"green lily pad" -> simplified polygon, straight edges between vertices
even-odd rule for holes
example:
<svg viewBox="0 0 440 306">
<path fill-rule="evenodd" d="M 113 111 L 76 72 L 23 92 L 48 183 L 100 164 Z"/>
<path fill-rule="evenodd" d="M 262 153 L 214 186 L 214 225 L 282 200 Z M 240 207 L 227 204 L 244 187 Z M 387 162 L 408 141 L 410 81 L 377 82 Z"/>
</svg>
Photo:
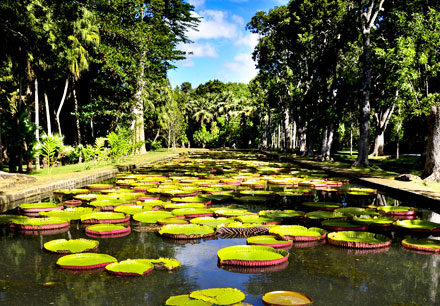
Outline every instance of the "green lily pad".
<svg viewBox="0 0 440 306">
<path fill-rule="evenodd" d="M 123 261 L 109 264 L 105 267 L 106 271 L 112 274 L 127 276 L 142 276 L 154 269 L 154 265 L 152 263 L 145 261 L 134 259 L 128 259 Z"/>
<path fill-rule="evenodd" d="M 215 213 L 210 209 L 198 208 L 184 208 L 180 209 L 174 209 L 171 213 L 176 216 L 211 216 Z"/>
<path fill-rule="evenodd" d="M 407 239 L 403 239 L 401 243 L 403 247 L 407 248 L 408 249 L 412 249 L 422 251 L 439 253 L 440 251 L 440 241 L 438 240 L 426 238 L 405 238 Z"/>
<path fill-rule="evenodd" d="M 115 206 L 114 212 L 118 212 L 123 213 L 128 215 L 132 215 L 143 212 L 147 211 L 151 211 L 151 207 L 139 205 L 124 205 L 116 207 Z"/>
<path fill-rule="evenodd" d="M 9 223 L 15 221 L 13 220 L 21 219 L 25 219 L 29 218 L 29 217 L 21 215 L 15 215 L 3 214 L 5 215 L 0 215 L 0 225 L 8 224 Z"/>
<path fill-rule="evenodd" d="M 361 216 L 354 216 L 353 218 L 353 222 L 361 224 L 365 224 L 383 226 L 388 226 L 392 224 L 395 220 L 395 219 L 391 217 L 379 216 L 363 215 L 359 215 Z"/>
<path fill-rule="evenodd" d="M 80 220 L 83 215 L 95 212 L 95 209 L 90 207 L 74 207 L 70 208 L 67 208 L 63 210 L 54 210 L 45 212 L 41 212 L 38 214 L 42 216 L 53 217 L 57 217 L 69 220 Z"/>
<path fill-rule="evenodd" d="M 214 304 L 200 300 L 197 300 L 191 299 L 189 295 L 177 295 L 179 296 L 174 296 L 170 297 L 166 300 L 165 305 L 174 306 L 210 306 Z"/>
<path fill-rule="evenodd" d="M 264 294 L 263 299 L 264 305 L 283 306 L 303 306 L 312 304 L 313 299 L 303 294 L 298 292 L 288 291 L 274 291 Z"/>
<path fill-rule="evenodd" d="M 129 234 L 131 230 L 132 229 L 128 226 L 120 224 L 93 224 L 95 225 L 91 225 L 86 228 L 86 234 L 89 236 L 96 237 L 94 236 L 103 237 L 121 237 Z"/>
<path fill-rule="evenodd" d="M 303 202 L 302 205 L 303 205 L 310 208 L 324 210 L 335 210 L 335 209 L 343 207 L 343 205 L 342 203 L 332 202 Z"/>
<path fill-rule="evenodd" d="M 138 213 L 133 215 L 133 219 L 140 222 L 145 223 L 155 223 L 160 219 L 166 218 L 174 216 L 171 212 L 165 211 L 146 211 L 148 212 L 144 212 Z"/>
<path fill-rule="evenodd" d="M 170 203 L 163 206 L 166 210 L 170 210 L 188 208 L 203 208 L 206 206 L 202 203 Z"/>
<path fill-rule="evenodd" d="M 243 223 L 249 223 L 268 224 L 279 224 L 281 223 L 281 219 L 267 217 L 263 217 L 256 215 L 243 215 L 245 216 L 240 216 L 236 217 L 236 220 Z"/>
<path fill-rule="evenodd" d="M 96 249 L 99 244 L 99 241 L 80 238 L 78 239 L 70 239 L 72 240 L 61 239 L 53 240 L 45 243 L 44 246 L 45 249 L 51 252 L 60 253 L 80 253 L 90 251 Z"/>
<path fill-rule="evenodd" d="M 245 299 L 245 294 L 241 291 L 237 289 L 233 288 L 209 288 L 211 289 L 206 289 L 194 291 L 195 292 L 190 293 L 190 297 L 201 300 L 206 302 L 213 303 L 219 305 L 229 305 L 241 302 Z"/>
<path fill-rule="evenodd" d="M 305 212 L 301 211 L 291 210 L 263 210 L 259 212 L 259 215 L 262 216 L 273 218 L 295 218 L 304 216 Z"/>
<path fill-rule="evenodd" d="M 418 210 L 414 207 L 402 206 L 381 206 L 377 208 L 380 212 L 382 212 L 386 214 L 390 214 L 407 215 L 411 215 L 416 214 Z"/>
<path fill-rule="evenodd" d="M 82 253 L 78 254 L 74 254 L 66 255 L 58 259 L 56 263 L 59 267 L 66 269 L 73 270 L 78 270 L 95 269 L 99 268 L 104 267 L 109 264 L 117 261 L 117 259 L 111 256 L 106 254 L 90 253 Z"/>
<path fill-rule="evenodd" d="M 215 231 L 212 227 L 194 224 L 185 224 L 183 225 L 165 225 L 159 230 L 159 234 L 166 237 L 177 239 L 196 239 L 205 237 L 214 236 L 215 235 Z"/>
<path fill-rule="evenodd" d="M 236 245 L 220 249 L 217 253 L 220 264 L 230 265 L 247 266 L 265 266 L 279 264 L 286 261 L 288 256 L 288 252 L 284 250 L 277 250 L 273 248 L 268 246 L 256 245 Z"/>
<path fill-rule="evenodd" d="M 20 209 L 25 210 L 31 210 L 36 209 L 40 210 L 47 209 L 54 209 L 58 207 L 61 207 L 60 210 L 63 206 L 64 205 L 57 203 L 41 202 L 43 203 L 33 203 L 23 204 L 19 206 Z"/>
<path fill-rule="evenodd" d="M 399 220 L 395 222 L 394 221 L 394 226 L 399 227 L 397 228 L 402 228 L 410 230 L 417 230 L 436 231 L 434 230 L 440 231 L 440 224 L 438 223 L 433 222 L 425 220 Z"/>
<path fill-rule="evenodd" d="M 270 246 L 276 248 L 282 247 L 283 248 L 288 247 L 292 245 L 292 241 L 279 239 L 278 237 L 270 235 L 263 235 L 259 236 L 255 236 L 247 238 L 247 244 L 252 245 L 261 245 Z"/>
<path fill-rule="evenodd" d="M 162 257 L 158 259 L 138 259 L 138 261 L 143 262 L 149 262 L 153 264 L 155 268 L 169 270 L 167 271 L 171 271 L 181 267 L 181 263 L 179 260 L 172 258 L 164 258 Z"/>
<path fill-rule="evenodd" d="M 378 215 L 378 214 L 375 210 L 358 207 L 343 207 L 345 208 L 341 208 L 335 209 L 335 212 L 339 212 L 344 214 L 345 215 L 350 217 L 354 216 L 363 215 Z"/>
<path fill-rule="evenodd" d="M 339 232 L 333 232 L 328 234 L 328 242 L 333 245 L 344 247 L 353 248 L 376 248 L 388 246 L 391 244 L 391 239 L 385 236 L 380 234 L 376 234 L 368 232 L 348 231 L 343 231 Z"/>
<path fill-rule="evenodd" d="M 234 221 L 233 220 L 229 218 L 219 217 L 221 218 L 207 217 L 198 217 L 190 220 L 190 223 L 203 225 L 207 225 L 212 227 L 216 227 L 220 225 L 225 225 L 230 223 Z"/>
<path fill-rule="evenodd" d="M 338 218 L 342 219 L 347 217 L 342 213 L 327 211 L 313 211 L 306 214 L 305 217 L 312 220 L 321 220 Z"/>
<path fill-rule="evenodd" d="M 18 219 L 18 218 L 11 220 L 10 227 L 22 230 L 43 230 L 56 229 L 63 228 L 71 226 L 70 225 L 69 221 L 65 219 L 56 217 L 46 217 L 44 218 L 28 218 Z"/>
<path fill-rule="evenodd" d="M 297 225 L 282 225 L 280 226 L 275 226 L 269 229 L 269 234 L 273 234 L 288 240 L 299 241 L 311 241 L 320 240 L 325 238 L 326 231 L 322 229 L 311 227 L 313 228 L 307 228 L 303 226 Z"/>
<path fill-rule="evenodd" d="M 129 219 L 126 215 L 122 213 L 108 212 L 93 212 L 95 213 L 86 214 L 81 216 L 81 222 L 86 223 L 105 223 L 103 222 L 112 223 L 117 222 L 119 223 L 128 221 Z"/>
</svg>

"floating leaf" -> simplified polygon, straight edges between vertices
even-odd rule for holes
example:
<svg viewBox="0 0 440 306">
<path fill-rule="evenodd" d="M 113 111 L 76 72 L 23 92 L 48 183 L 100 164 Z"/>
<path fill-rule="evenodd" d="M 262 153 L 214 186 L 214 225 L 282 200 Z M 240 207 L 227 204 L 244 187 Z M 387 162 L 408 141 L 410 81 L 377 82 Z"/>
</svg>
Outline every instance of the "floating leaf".
<svg viewBox="0 0 440 306">
<path fill-rule="evenodd" d="M 328 234 L 328 242 L 333 245 L 344 247 L 355 248 L 375 248 L 389 246 L 391 243 L 391 239 L 383 235 L 366 232 L 344 231 L 339 232 L 333 232 Z"/>
<path fill-rule="evenodd" d="M 167 299 L 165 303 L 165 305 L 174 306 L 209 306 L 213 305 L 213 303 L 207 302 L 201 300 L 197 300 L 191 299 L 189 295 L 180 295 L 176 296 L 173 296 Z"/>
<path fill-rule="evenodd" d="M 258 245 L 237 245 L 220 249 L 217 253 L 220 264 L 232 265 L 245 266 L 265 266 L 279 264 L 286 261 L 288 256 L 288 252 L 283 250 L 277 250 L 271 247 Z"/>
<path fill-rule="evenodd" d="M 58 259 L 57 264 L 61 268 L 74 270 L 93 269 L 104 267 L 109 264 L 117 261 L 117 259 L 111 256 L 106 254 L 90 253 L 82 253 L 80 254 L 72 254 L 64 256 Z"/>
<path fill-rule="evenodd" d="M 131 276 L 142 276 L 147 273 L 153 270 L 154 267 L 152 263 L 146 261 L 134 259 L 128 259 L 123 261 L 107 265 L 105 268 L 107 272 L 118 275 Z"/>
<path fill-rule="evenodd" d="M 80 238 L 78 239 L 73 239 L 69 240 L 63 239 L 58 239 L 47 242 L 44 244 L 44 248 L 50 252 L 61 253 L 80 253 L 90 251 L 96 249 L 99 244 L 99 241 Z"/>
<path fill-rule="evenodd" d="M 264 294 L 263 299 L 264 305 L 285 306 L 303 306 L 311 304 L 313 301 L 313 299 L 301 293 L 292 291 L 274 291 Z"/>
<path fill-rule="evenodd" d="M 237 289 L 233 288 L 209 288 L 211 289 L 198 290 L 191 293 L 189 297 L 212 303 L 219 305 L 229 305 L 241 302 L 245 299 L 245 294 L 241 291 Z"/>
</svg>

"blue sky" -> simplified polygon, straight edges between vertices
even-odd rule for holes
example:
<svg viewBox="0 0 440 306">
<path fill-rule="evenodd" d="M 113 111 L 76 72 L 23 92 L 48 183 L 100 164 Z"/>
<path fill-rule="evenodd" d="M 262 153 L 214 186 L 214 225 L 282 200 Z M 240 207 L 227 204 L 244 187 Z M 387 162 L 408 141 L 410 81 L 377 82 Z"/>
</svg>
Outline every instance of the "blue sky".
<svg viewBox="0 0 440 306">
<path fill-rule="evenodd" d="M 177 68 L 168 72 L 168 76 L 172 87 L 178 86 L 183 82 L 187 81 L 191 83 L 193 88 L 210 80 L 218 79 L 223 82 L 239 82 L 248 83 L 257 73 L 251 54 L 258 40 L 257 35 L 245 30 L 245 26 L 258 11 L 267 11 L 273 7 L 286 4 L 288 0 L 188 0 L 195 8 L 194 15 L 202 18 L 197 31 L 189 30 L 187 35 L 194 43 L 186 45 L 179 45 L 180 49 L 189 52 L 194 52 L 186 60 L 176 62 Z"/>
</svg>

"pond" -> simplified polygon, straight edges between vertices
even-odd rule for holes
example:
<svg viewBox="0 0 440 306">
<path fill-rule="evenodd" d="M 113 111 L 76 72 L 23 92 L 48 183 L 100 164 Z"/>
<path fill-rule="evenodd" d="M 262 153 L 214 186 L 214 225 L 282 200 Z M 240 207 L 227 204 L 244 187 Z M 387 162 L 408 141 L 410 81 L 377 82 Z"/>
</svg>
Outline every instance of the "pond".
<svg viewBox="0 0 440 306">
<path fill-rule="evenodd" d="M 229 246 L 246 245 L 246 238 L 215 238 L 203 240 L 175 240 L 162 237 L 156 232 L 144 231 L 145 225 L 131 220 L 132 231 L 128 236 L 116 238 L 96 238 L 100 243 L 98 252 L 112 255 L 120 261 L 125 259 L 166 257 L 178 259 L 183 266 L 174 271 L 155 270 L 142 277 L 129 277 L 115 276 L 102 271 L 91 271 L 74 272 L 57 268 L 56 262 L 62 255 L 46 252 L 43 247 L 43 243 L 60 238 L 88 238 L 85 234 L 85 225 L 73 220 L 64 233 L 54 234 L 39 232 L 14 232 L 5 226 L 0 229 L 0 305 L 163 305 L 170 296 L 188 294 L 195 290 L 210 288 L 238 288 L 246 294 L 245 303 L 257 306 L 263 305 L 262 297 L 266 292 L 284 290 L 301 292 L 314 299 L 314 305 L 440 305 L 439 275 L 440 257 L 434 254 L 407 250 L 400 245 L 405 234 L 388 230 L 382 232 L 393 240 L 389 247 L 373 249 L 350 249 L 320 243 L 310 246 L 295 243 L 289 250 L 288 264 L 261 268 L 224 267 L 218 266 L 217 251 Z M 217 175 L 224 177 L 255 172 L 255 162 L 263 157 L 244 152 L 235 157 L 229 153 L 217 153 L 213 155 L 192 155 L 139 170 L 144 175 L 155 173 L 172 173 L 172 177 L 181 180 L 217 169 Z M 370 204 L 415 205 L 398 201 L 380 193 L 370 197 L 348 197 L 347 190 L 352 185 L 344 184 L 329 191 L 300 189 L 304 196 L 277 196 L 263 203 L 244 204 L 236 198 L 221 204 L 212 204 L 213 207 L 235 204 L 254 212 L 266 209 L 287 209 L 306 210 L 301 203 L 307 201 L 336 201 L 348 206 L 365 207 Z M 264 160 L 257 165 L 263 176 L 282 176 L 278 169 L 287 165 Z M 437 212 L 420 209 L 417 217 L 427 220 L 440 220 Z M 308 172 L 316 179 L 321 173 L 303 169 L 299 170 L 293 165 L 288 165 L 290 173 L 299 176 L 299 171 Z M 266 185 L 265 189 L 275 192 L 284 190 L 288 187 Z M 238 194 L 241 188 L 237 185 L 231 185 Z"/>
</svg>

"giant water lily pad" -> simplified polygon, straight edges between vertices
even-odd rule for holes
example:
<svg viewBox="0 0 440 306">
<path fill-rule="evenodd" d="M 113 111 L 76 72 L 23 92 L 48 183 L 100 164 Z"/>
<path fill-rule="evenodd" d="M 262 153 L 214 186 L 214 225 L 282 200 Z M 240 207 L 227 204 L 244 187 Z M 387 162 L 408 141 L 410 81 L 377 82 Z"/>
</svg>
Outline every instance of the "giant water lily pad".
<svg viewBox="0 0 440 306">
<path fill-rule="evenodd" d="M 164 208 L 171 211 L 175 209 L 194 208 L 205 208 L 205 205 L 202 203 L 169 203 L 164 205 Z"/>
<path fill-rule="evenodd" d="M 209 209 L 199 208 L 184 208 L 180 209 L 176 209 L 172 210 L 172 214 L 176 216 L 184 216 L 187 218 L 206 217 L 208 217 L 213 216 L 214 212 L 213 211 Z"/>
<path fill-rule="evenodd" d="M 95 240 L 92 240 L 80 238 L 78 239 L 73 239 L 69 240 L 63 239 L 58 239 L 47 242 L 43 245 L 45 249 L 51 252 L 68 254 L 69 253 L 79 253 L 86 252 L 94 250 L 98 248 L 99 242 Z"/>
<path fill-rule="evenodd" d="M 30 217 L 19 215 L 15 215 L 3 214 L 5 215 L 0 215 L 0 225 L 4 225 L 12 222 L 17 219 L 26 219 Z"/>
<path fill-rule="evenodd" d="M 104 267 L 106 271 L 112 274 L 126 276 L 142 276 L 149 272 L 153 270 L 154 266 L 153 264 L 147 261 L 132 259 L 128 259 L 123 261 L 110 264 Z"/>
<path fill-rule="evenodd" d="M 440 253 L 440 242 L 439 240 L 424 238 L 405 238 L 407 239 L 403 239 L 401 243 L 404 248 L 411 249 L 420 251 L 431 252 Z"/>
<path fill-rule="evenodd" d="M 96 224 L 88 226 L 85 230 L 85 231 L 88 236 L 95 237 L 99 237 L 103 238 L 108 237 L 122 237 L 127 235 L 130 234 L 131 229 L 129 226 L 118 224 Z"/>
<path fill-rule="evenodd" d="M 292 291 L 273 291 L 267 293 L 262 297 L 264 305 L 271 306 L 303 306 L 312 304 L 313 299 L 301 293 Z"/>
<path fill-rule="evenodd" d="M 405 206 L 381 206 L 376 209 L 379 209 L 377 210 L 386 214 L 393 215 L 414 215 L 418 212 L 417 208 Z"/>
<path fill-rule="evenodd" d="M 62 218 L 68 220 L 80 220 L 83 215 L 91 213 L 95 211 L 93 208 L 89 207 L 74 207 L 70 208 L 67 208 L 63 210 L 56 210 L 41 212 L 39 214 L 40 216 L 57 217 Z"/>
<path fill-rule="evenodd" d="M 281 218 L 285 219 L 292 218 L 299 218 L 304 216 L 305 212 L 301 211 L 291 210 L 263 210 L 259 212 L 259 215 L 262 216 L 273 218 Z"/>
<path fill-rule="evenodd" d="M 296 241 L 315 241 L 325 239 L 327 232 L 322 229 L 314 227 L 308 228 L 298 225 L 282 225 L 280 226 L 275 226 L 269 229 L 269 233 L 277 236 L 283 238 L 281 239 Z"/>
<path fill-rule="evenodd" d="M 97 191 L 108 190 L 113 188 L 113 185 L 111 184 L 89 184 L 91 185 L 87 185 L 86 188 L 92 191 Z"/>
<path fill-rule="evenodd" d="M 106 254 L 90 253 L 83 253 L 79 254 L 74 254 L 66 255 L 58 259 L 56 263 L 60 268 L 72 270 L 80 270 L 95 269 L 104 267 L 109 264 L 117 261 L 117 259 L 111 256 Z"/>
<path fill-rule="evenodd" d="M 322 227 L 323 227 L 328 230 L 335 231 L 362 231 L 367 229 L 368 228 L 368 224 L 362 224 L 356 223 L 350 220 L 327 220 L 321 222 Z"/>
<path fill-rule="evenodd" d="M 376 248 L 385 247 L 390 245 L 392 240 L 384 235 L 367 232 L 346 231 L 334 232 L 327 235 L 329 244 L 343 247 L 354 248 Z"/>
<path fill-rule="evenodd" d="M 230 209 L 224 208 L 222 209 L 218 209 L 214 210 L 216 216 L 219 217 L 233 217 L 245 215 L 254 215 L 256 214 L 248 211 L 249 210 L 243 209 Z"/>
<path fill-rule="evenodd" d="M 213 226 L 211 227 L 216 227 L 220 225 L 225 225 L 230 223 L 233 222 L 233 219 L 221 217 L 220 218 L 208 217 L 197 217 L 199 218 L 194 218 L 190 220 L 190 223 L 204 225 Z"/>
<path fill-rule="evenodd" d="M 215 235 L 215 231 L 212 227 L 194 224 L 186 224 L 182 225 L 165 225 L 159 230 L 159 234 L 162 236 L 175 239 L 196 239 L 208 237 Z"/>
<path fill-rule="evenodd" d="M 81 218 L 81 222 L 84 223 L 90 224 L 103 223 L 122 223 L 130 221 L 130 217 L 122 213 L 108 212 L 95 212 L 90 214 L 82 215 Z"/>
<path fill-rule="evenodd" d="M 33 212 L 48 211 L 56 209 L 60 210 L 65 208 L 64 207 L 63 205 L 59 203 L 55 203 L 43 202 L 41 203 L 33 203 L 23 204 L 19 206 L 19 210 L 25 212 Z"/>
<path fill-rule="evenodd" d="M 252 245 L 262 245 L 269 246 L 275 248 L 287 248 L 291 246 L 293 242 L 290 240 L 283 240 L 271 235 L 263 235 L 259 236 L 255 236 L 247 238 L 247 244 Z"/>
<path fill-rule="evenodd" d="M 438 223 L 433 222 L 424 220 L 400 220 L 395 222 L 394 221 L 393 225 L 396 229 L 408 231 L 412 232 L 427 233 L 436 233 L 440 232 L 440 224 Z"/>
<path fill-rule="evenodd" d="M 267 224 L 281 224 L 281 219 L 277 218 L 266 217 L 262 217 L 257 215 L 243 215 L 245 216 L 240 216 L 236 217 L 236 220 L 243 223 L 254 223 L 266 225 Z"/>
<path fill-rule="evenodd" d="M 378 215 L 378 214 L 375 210 L 363 208 L 361 207 L 346 207 L 342 208 L 339 208 L 334 211 L 342 213 L 347 216 L 351 217 L 361 215 Z"/>
<path fill-rule="evenodd" d="M 45 218 L 33 218 L 13 219 L 10 224 L 11 228 L 22 230 L 48 230 L 65 228 L 70 226 L 69 221 L 65 219 L 56 217 L 49 217 Z"/>
<path fill-rule="evenodd" d="M 221 249 L 217 252 L 219 264 L 224 265 L 247 266 L 267 266 L 280 264 L 288 260 L 288 252 L 284 250 L 277 250 L 274 248 L 268 246 L 256 245 L 238 245 L 236 246 L 232 246 Z"/>
<path fill-rule="evenodd" d="M 329 211 L 324 211 L 318 210 L 320 211 L 313 211 L 306 214 L 305 217 L 311 220 L 317 220 L 336 219 L 341 219 L 348 218 L 342 213 L 335 212 Z"/>
<path fill-rule="evenodd" d="M 165 305 L 174 306 L 209 306 L 213 305 L 213 303 L 207 302 L 201 300 L 191 299 L 189 295 L 179 295 L 177 296 L 172 296 L 167 299 L 165 303 Z"/>
<path fill-rule="evenodd" d="M 241 302 L 245 299 L 245 294 L 241 291 L 237 289 L 233 288 L 209 288 L 211 289 L 206 289 L 194 291 L 195 292 L 190 293 L 190 297 L 196 299 L 211 303 L 218 305 L 228 305 L 235 304 Z"/>
<path fill-rule="evenodd" d="M 139 205 L 124 205 L 116 207 L 115 206 L 114 212 L 118 212 L 123 213 L 128 215 L 132 215 L 143 212 L 152 210 L 149 208 L 151 207 Z"/>
<path fill-rule="evenodd" d="M 188 220 L 185 219 L 180 217 L 171 217 L 169 218 L 159 219 L 157 222 L 157 224 L 161 225 L 174 224 L 187 224 L 189 223 Z"/>
<path fill-rule="evenodd" d="M 164 270 L 171 271 L 181 267 L 181 263 L 179 260 L 172 258 L 166 258 L 160 257 L 162 258 L 154 259 L 137 259 L 138 261 L 143 262 L 148 262 L 154 265 L 155 269 L 159 269 Z"/>
<path fill-rule="evenodd" d="M 343 207 L 343 205 L 342 203 L 334 202 L 304 202 L 301 204 L 311 209 L 317 210 L 330 211 L 334 211 L 335 209 Z"/>
<path fill-rule="evenodd" d="M 174 216 L 171 212 L 167 211 L 146 211 L 148 212 L 144 212 L 138 213 L 133 215 L 133 219 L 136 221 L 144 223 L 156 223 L 158 220 Z"/>
<path fill-rule="evenodd" d="M 353 222 L 360 224 L 364 224 L 381 227 L 391 226 L 395 219 L 391 217 L 381 216 L 361 215 L 359 216 L 354 216 L 353 218 Z"/>
</svg>

